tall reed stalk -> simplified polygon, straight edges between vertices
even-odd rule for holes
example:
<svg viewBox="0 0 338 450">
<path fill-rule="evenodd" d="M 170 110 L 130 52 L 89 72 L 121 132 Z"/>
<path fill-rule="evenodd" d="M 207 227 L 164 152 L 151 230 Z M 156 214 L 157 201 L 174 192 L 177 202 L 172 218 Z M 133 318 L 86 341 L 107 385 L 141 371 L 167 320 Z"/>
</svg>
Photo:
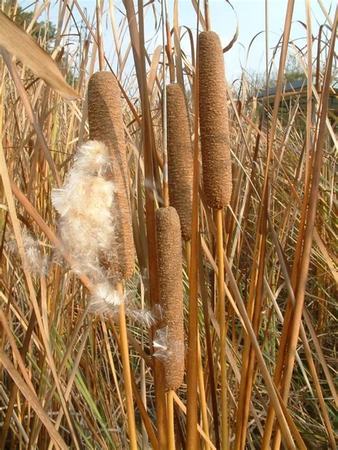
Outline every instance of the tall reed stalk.
<svg viewBox="0 0 338 450">
<path fill-rule="evenodd" d="M 114 204 L 116 217 L 116 240 L 118 244 L 118 251 L 111 254 L 112 260 L 104 262 L 112 266 L 112 271 L 117 283 L 117 289 L 122 296 L 124 289 L 122 281 L 127 279 L 132 275 L 134 268 L 134 251 L 131 221 L 127 164 L 126 159 L 126 148 L 124 136 L 124 127 L 120 102 L 120 91 L 115 78 L 110 72 L 98 72 L 89 79 L 88 94 L 88 113 L 90 134 L 91 138 L 103 142 L 111 153 L 111 168 L 112 178 L 116 187 Z M 126 394 L 126 403 L 129 430 L 130 448 L 137 450 L 137 440 L 134 411 L 129 355 L 125 305 L 123 301 L 119 308 L 120 343 Z"/>
<path fill-rule="evenodd" d="M 230 203 L 232 189 L 231 164 L 229 141 L 229 131 L 226 88 L 224 69 L 223 54 L 219 38 L 215 32 L 207 31 L 199 34 L 199 61 L 200 67 L 199 92 L 201 144 L 203 167 L 203 188 L 208 206 L 215 210 L 216 235 L 217 263 L 218 270 L 217 279 L 217 316 L 220 327 L 220 354 L 221 376 L 221 421 L 222 449 L 229 449 L 229 434 L 227 365 L 226 358 L 226 330 L 224 278 L 223 233 L 223 218 L 222 209 Z"/>
</svg>

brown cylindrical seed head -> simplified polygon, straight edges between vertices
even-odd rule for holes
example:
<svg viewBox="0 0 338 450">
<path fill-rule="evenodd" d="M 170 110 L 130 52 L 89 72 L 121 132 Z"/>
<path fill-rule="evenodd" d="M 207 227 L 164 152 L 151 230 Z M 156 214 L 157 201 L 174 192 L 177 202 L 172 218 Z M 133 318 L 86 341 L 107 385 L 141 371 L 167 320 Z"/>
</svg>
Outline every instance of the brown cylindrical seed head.
<svg viewBox="0 0 338 450">
<path fill-rule="evenodd" d="M 193 162 L 192 147 L 187 107 L 182 87 L 178 84 L 171 84 L 167 86 L 167 141 L 168 163 L 168 176 L 170 205 L 176 209 L 180 219 L 181 224 L 182 236 L 184 240 L 191 240 L 192 202 Z"/>
<path fill-rule="evenodd" d="M 229 129 L 227 105 L 226 84 L 225 79 L 223 54 L 221 44 L 218 35 L 210 31 L 200 33 L 199 38 L 199 101 L 200 123 L 201 144 L 203 171 L 203 187 L 207 203 L 211 207 L 217 209 L 221 209 L 229 204 L 232 190 L 231 161 L 229 139 Z"/>
<path fill-rule="evenodd" d="M 116 254 L 112 253 L 112 259 L 109 263 L 117 280 L 126 279 L 132 275 L 134 268 L 134 249 L 131 214 L 130 209 L 129 194 L 128 173 L 126 155 L 126 147 L 120 97 L 120 90 L 115 77 L 109 72 L 97 72 L 90 78 L 88 86 L 88 114 L 90 139 L 103 142 L 109 150 L 112 157 L 112 178 L 115 184 L 116 192 L 114 198 L 114 203 L 116 218 L 116 241 L 118 246 Z"/>
<path fill-rule="evenodd" d="M 180 220 L 176 211 L 172 206 L 165 208 L 159 208 L 156 213 L 158 265 L 160 300 L 163 316 L 163 324 L 166 334 L 167 351 L 164 358 L 165 374 L 165 385 L 167 390 L 175 390 L 182 384 L 184 373 L 184 336 L 183 313 L 183 291 L 182 268 L 182 254 Z"/>
</svg>

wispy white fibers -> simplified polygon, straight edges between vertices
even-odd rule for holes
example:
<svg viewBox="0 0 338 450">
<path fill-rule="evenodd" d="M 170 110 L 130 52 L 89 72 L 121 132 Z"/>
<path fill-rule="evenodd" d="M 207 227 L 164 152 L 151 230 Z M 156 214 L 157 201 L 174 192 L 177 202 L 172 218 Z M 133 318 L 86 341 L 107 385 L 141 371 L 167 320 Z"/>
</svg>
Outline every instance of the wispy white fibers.
<svg viewBox="0 0 338 450">
<path fill-rule="evenodd" d="M 26 261 L 27 267 L 24 268 L 32 274 L 39 275 L 47 275 L 48 269 L 48 256 L 44 255 L 42 251 L 38 240 L 34 239 L 28 231 L 24 230 L 22 234 L 24 250 L 26 255 Z M 8 248 L 9 252 L 14 254 L 19 255 L 16 241 L 11 239 L 8 243 Z"/>
<path fill-rule="evenodd" d="M 120 304 L 123 299 L 108 280 L 109 274 L 100 262 L 110 258 L 116 247 L 114 227 L 114 184 L 110 178 L 111 157 L 105 145 L 97 141 L 89 141 L 78 149 L 73 166 L 67 176 L 63 188 L 53 190 L 52 195 L 53 205 L 60 215 L 59 227 L 60 237 L 66 250 L 72 258 L 72 268 L 75 272 L 85 274 L 89 277 L 94 285 L 91 308 L 93 312 L 102 313 L 106 306 L 110 308 Z"/>
<path fill-rule="evenodd" d="M 115 307 L 121 303 L 122 298 L 120 292 L 114 289 L 110 283 L 106 281 L 95 284 L 91 297 L 90 312 L 101 315 L 109 315 L 114 311 Z"/>
<path fill-rule="evenodd" d="M 26 253 L 27 263 L 30 266 L 26 268 L 32 273 L 40 275 L 46 275 L 48 270 L 48 262 L 47 258 L 41 251 L 40 247 L 39 242 L 32 237 L 29 233 L 25 232 L 23 234 L 23 241 L 25 253 Z"/>
</svg>

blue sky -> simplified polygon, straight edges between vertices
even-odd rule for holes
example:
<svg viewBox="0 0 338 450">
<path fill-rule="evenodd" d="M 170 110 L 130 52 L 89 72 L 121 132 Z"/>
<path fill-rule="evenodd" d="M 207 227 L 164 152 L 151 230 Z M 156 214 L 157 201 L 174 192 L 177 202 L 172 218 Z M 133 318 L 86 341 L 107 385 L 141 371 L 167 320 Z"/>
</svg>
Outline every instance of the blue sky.
<svg viewBox="0 0 338 450">
<path fill-rule="evenodd" d="M 233 9 L 223 0 L 209 0 L 211 23 L 211 28 L 218 33 L 221 38 L 224 47 L 229 43 L 235 32 L 237 22 L 239 31 L 238 40 L 225 56 L 227 74 L 231 81 L 240 75 L 243 67 L 250 73 L 263 73 L 265 68 L 265 0 L 232 0 Z M 287 4 L 287 0 L 268 0 L 269 46 L 269 56 L 273 55 L 271 50 L 276 46 L 283 30 Z M 300 47 L 306 43 L 306 31 L 297 21 L 306 21 L 305 0 L 296 0 L 293 16 L 293 23 L 291 31 L 291 39 L 295 39 Z M 312 22 L 313 34 L 318 33 L 318 24 L 325 23 L 325 17 L 317 0 L 310 0 L 312 15 Z M 190 0 L 180 0 L 180 9 L 182 13 L 182 21 L 190 20 L 192 9 Z M 322 0 L 322 4 L 328 11 L 333 9 L 334 2 Z M 247 54 L 250 43 L 254 36 L 263 31 L 253 42 L 248 55 Z M 189 21 L 194 28 L 196 21 L 193 17 L 193 21 Z"/>
<path fill-rule="evenodd" d="M 231 49 L 226 57 L 228 69 L 230 73 L 233 77 L 239 74 L 241 65 L 246 66 L 248 71 L 262 72 L 265 62 L 265 33 L 261 33 L 254 41 L 251 48 L 247 60 L 246 58 L 249 45 L 254 36 L 265 29 L 265 2 L 261 0 L 241 0 L 234 3 L 237 13 L 239 28 L 239 38 L 231 56 Z M 269 48 L 271 57 L 273 47 L 277 44 L 283 30 L 287 4 L 287 0 L 270 0 L 268 3 Z M 300 21 L 306 22 L 305 1 L 301 0 L 296 0 L 293 16 L 293 24 L 291 30 L 291 39 L 295 39 L 299 46 L 305 45 L 306 37 L 305 29 L 297 22 Z M 318 33 L 318 24 L 324 23 L 325 17 L 316 0 L 311 0 L 312 18 L 312 24 L 313 34 Z M 213 14 L 215 30 L 219 29 L 221 31 L 224 26 L 222 21 L 217 14 Z M 331 1 L 322 2 L 329 11 Z M 216 12 L 217 4 L 221 3 L 216 0 L 213 4 Z"/>
<path fill-rule="evenodd" d="M 234 34 L 238 23 L 239 34 L 237 41 L 230 51 L 225 54 L 226 69 L 228 78 L 231 82 L 240 76 L 243 68 L 249 73 L 264 73 L 265 65 L 265 0 L 231 0 L 234 10 L 229 6 L 226 0 L 209 0 L 211 24 L 211 28 L 218 33 L 224 47 L 228 44 Z M 277 44 L 283 29 L 287 4 L 287 0 L 267 0 L 269 29 L 268 33 L 269 43 L 269 56 L 271 56 L 273 47 Z M 300 47 L 306 43 L 306 31 L 298 21 L 306 22 L 305 0 L 295 0 L 291 37 Z M 331 11 L 331 18 L 335 2 L 328 0 L 309 0 L 311 5 L 313 34 L 316 35 L 318 31 L 318 25 L 325 22 L 325 17 L 319 4 L 320 2 L 327 11 Z M 196 17 L 191 0 L 178 0 L 179 6 L 180 25 L 186 25 L 195 31 L 196 25 Z M 103 20 L 103 26 L 105 49 L 110 58 L 115 59 L 111 38 L 110 20 Z M 151 38 L 154 27 L 154 20 L 150 7 L 146 15 L 146 38 Z M 87 10 L 89 17 L 93 17 L 96 0 L 78 0 L 81 7 Z M 56 23 L 58 7 L 60 0 L 51 1 L 50 19 Z M 110 1 L 123 10 L 122 0 L 104 0 L 105 10 L 106 12 Z M 174 0 L 167 0 L 169 15 L 170 20 L 173 14 Z M 247 55 L 249 45 L 254 36 L 261 32 L 252 44 L 249 54 Z M 23 0 L 19 2 L 22 6 L 30 5 L 32 0 Z M 160 10 L 160 0 L 155 0 L 156 10 Z M 118 23 L 121 17 L 117 11 L 116 18 Z M 153 40 L 151 46 L 156 46 Z"/>
</svg>

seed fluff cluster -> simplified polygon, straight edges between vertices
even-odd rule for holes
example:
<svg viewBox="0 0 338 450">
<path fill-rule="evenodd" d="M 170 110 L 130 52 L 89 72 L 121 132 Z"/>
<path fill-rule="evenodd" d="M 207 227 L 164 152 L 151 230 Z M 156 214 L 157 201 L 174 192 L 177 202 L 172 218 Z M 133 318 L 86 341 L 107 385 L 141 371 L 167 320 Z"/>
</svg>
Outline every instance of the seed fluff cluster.
<svg viewBox="0 0 338 450">
<path fill-rule="evenodd" d="M 110 260 L 118 251 L 115 235 L 114 198 L 115 188 L 111 175 L 111 159 L 106 145 L 98 141 L 89 141 L 78 148 L 74 163 L 66 178 L 64 185 L 61 189 L 54 189 L 52 193 L 52 203 L 60 215 L 59 226 L 59 233 L 65 250 L 71 258 L 72 269 L 75 273 L 88 275 L 93 285 L 91 300 L 91 311 L 100 314 L 105 314 L 124 300 L 122 295 L 114 288 L 114 276 L 105 265 L 104 261 Z"/>
<path fill-rule="evenodd" d="M 26 258 L 25 265 L 25 269 L 33 275 L 42 276 L 47 276 L 50 262 L 47 256 L 43 252 L 40 244 L 38 240 L 33 238 L 30 232 L 24 229 L 22 233 L 22 237 L 23 247 L 25 254 Z M 9 253 L 19 257 L 19 253 L 17 243 L 15 239 L 9 238 L 7 246 Z"/>
</svg>

